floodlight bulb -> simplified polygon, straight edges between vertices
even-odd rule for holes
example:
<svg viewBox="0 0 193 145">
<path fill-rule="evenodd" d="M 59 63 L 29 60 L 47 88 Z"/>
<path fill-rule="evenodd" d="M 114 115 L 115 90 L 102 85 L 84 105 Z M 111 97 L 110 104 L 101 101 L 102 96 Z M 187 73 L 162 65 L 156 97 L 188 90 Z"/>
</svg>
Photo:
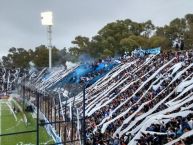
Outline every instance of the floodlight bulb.
<svg viewBox="0 0 193 145">
<path fill-rule="evenodd" d="M 41 15 L 41 19 L 42 25 L 51 26 L 53 25 L 53 13 L 50 11 L 46 12 L 42 12 Z"/>
</svg>

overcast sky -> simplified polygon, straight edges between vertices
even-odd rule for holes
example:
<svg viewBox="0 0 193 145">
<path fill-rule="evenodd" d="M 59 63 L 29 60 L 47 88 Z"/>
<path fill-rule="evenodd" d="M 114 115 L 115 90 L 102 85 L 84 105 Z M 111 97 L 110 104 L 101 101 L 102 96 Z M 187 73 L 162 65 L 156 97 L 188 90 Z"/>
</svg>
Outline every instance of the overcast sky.
<svg viewBox="0 0 193 145">
<path fill-rule="evenodd" d="M 71 47 L 71 41 L 78 35 L 90 37 L 96 35 L 98 31 L 105 25 L 118 19 L 124 19 L 128 18 L 135 21 L 139 22 L 143 22 L 150 19 L 156 25 L 162 26 L 169 23 L 173 19 L 177 17 L 184 17 L 188 13 L 193 13 L 193 1 L 187 0 L 0 0 L 0 56 L 7 54 L 9 48 L 13 47 L 31 48 L 33 49 L 41 44 L 47 44 L 46 32 L 46 28 L 41 25 L 40 17 L 40 13 L 48 10 L 53 11 L 54 15 L 53 40 L 53 45 L 61 49 L 64 47 Z"/>
</svg>

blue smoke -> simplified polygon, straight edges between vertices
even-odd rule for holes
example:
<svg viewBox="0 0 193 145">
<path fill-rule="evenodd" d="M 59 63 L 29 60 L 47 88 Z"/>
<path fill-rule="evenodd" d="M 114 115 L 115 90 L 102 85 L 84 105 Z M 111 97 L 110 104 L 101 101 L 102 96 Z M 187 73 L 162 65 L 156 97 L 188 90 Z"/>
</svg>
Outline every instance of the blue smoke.
<svg viewBox="0 0 193 145">
<path fill-rule="evenodd" d="M 94 70 L 92 68 L 90 65 L 86 64 L 83 65 L 81 65 L 74 71 L 73 75 L 73 79 L 74 78 L 76 83 L 78 83 L 80 81 L 80 77 L 84 76 L 88 73 Z"/>
<path fill-rule="evenodd" d="M 87 54 L 82 54 L 79 58 L 79 62 L 81 62 L 83 64 L 92 64 L 90 63 L 94 62 L 93 58 L 92 58 Z"/>
<path fill-rule="evenodd" d="M 104 63 L 101 63 L 97 66 L 96 71 L 98 71 L 104 69 L 106 66 Z"/>
</svg>

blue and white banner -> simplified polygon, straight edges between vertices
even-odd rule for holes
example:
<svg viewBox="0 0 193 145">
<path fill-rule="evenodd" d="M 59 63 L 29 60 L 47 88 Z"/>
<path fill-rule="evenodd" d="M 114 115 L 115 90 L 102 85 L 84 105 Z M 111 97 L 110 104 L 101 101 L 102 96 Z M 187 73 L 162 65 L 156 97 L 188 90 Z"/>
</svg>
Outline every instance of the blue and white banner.
<svg viewBox="0 0 193 145">
<path fill-rule="evenodd" d="M 156 48 L 148 49 L 144 50 L 145 52 L 145 54 L 160 54 L 161 50 L 161 48 L 160 47 Z"/>
<path fill-rule="evenodd" d="M 133 52 L 132 50 L 132 55 L 138 57 L 142 57 L 146 54 L 152 54 L 156 55 L 161 53 L 161 49 L 159 46 L 158 48 L 144 49 L 139 48 L 134 50 Z"/>
</svg>

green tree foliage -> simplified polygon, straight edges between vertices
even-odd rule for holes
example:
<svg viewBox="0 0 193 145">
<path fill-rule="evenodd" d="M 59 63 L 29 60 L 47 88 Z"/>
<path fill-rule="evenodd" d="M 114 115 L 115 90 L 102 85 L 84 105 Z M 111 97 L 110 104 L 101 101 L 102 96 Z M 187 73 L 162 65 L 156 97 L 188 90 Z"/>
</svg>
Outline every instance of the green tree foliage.
<svg viewBox="0 0 193 145">
<path fill-rule="evenodd" d="M 166 37 L 158 36 L 154 36 L 150 38 L 149 41 L 149 47 L 151 48 L 160 47 L 160 45 L 162 49 L 167 48 L 167 47 L 169 44 L 169 42 L 167 38 Z"/>
<path fill-rule="evenodd" d="M 33 61 L 37 67 L 48 67 L 49 65 L 49 50 L 45 45 L 41 45 L 35 48 Z M 61 51 L 63 50 L 60 51 L 60 50 L 55 47 L 53 47 L 52 50 L 52 62 L 53 66 L 58 66 L 56 65 L 63 64 L 63 66 L 66 61 L 63 59 L 62 54 L 63 53 L 66 53 L 64 52 L 63 51 L 65 50 Z M 62 53 L 59 53 L 61 52 L 62 52 Z"/>
<path fill-rule="evenodd" d="M 81 54 L 85 53 L 89 53 L 90 47 L 90 43 L 89 38 L 80 36 L 78 36 L 75 38 L 76 39 L 72 41 L 72 45 L 73 44 L 76 46 L 73 48 L 78 49 L 79 53 Z"/>
<path fill-rule="evenodd" d="M 186 18 L 177 18 L 171 21 L 169 25 L 165 25 L 164 27 L 158 27 L 156 32 L 156 36 L 158 36 L 165 37 L 166 41 L 164 42 L 168 41 L 166 46 L 165 44 L 163 48 L 164 49 L 171 49 L 172 45 L 172 41 L 176 39 L 176 38 L 180 38 L 184 39 L 185 47 L 187 49 L 193 48 L 192 47 L 193 33 L 193 24 L 192 26 L 193 19 L 193 15 L 191 14 L 189 14 L 184 17 Z"/>
<path fill-rule="evenodd" d="M 6 56 L 2 57 L 3 62 L 6 67 L 20 67 L 25 68 L 29 66 L 29 62 L 30 62 L 32 58 L 29 52 L 30 52 L 30 50 L 28 51 L 23 48 L 17 48 L 13 47 L 9 49 L 9 54 Z"/>
<path fill-rule="evenodd" d="M 149 38 L 146 38 L 146 37 L 148 34 L 145 34 L 145 37 L 143 36 L 141 36 L 131 35 L 129 38 L 135 41 L 136 41 L 136 42 L 138 45 L 138 47 L 146 48 L 149 47 L 148 42 Z"/>
<path fill-rule="evenodd" d="M 184 38 L 185 48 L 188 49 L 193 48 L 193 14 L 188 14 L 185 16 L 187 27 L 186 28 L 186 32 L 184 34 Z"/>
<path fill-rule="evenodd" d="M 22 48 L 15 48 L 13 47 L 9 49 L 9 53 L 7 56 L 3 56 L 2 59 L 4 66 L 9 67 L 25 68 L 29 68 L 30 67 L 29 62 L 32 61 L 35 65 L 37 67 L 48 67 L 49 63 L 49 52 L 48 48 L 44 45 L 39 45 L 41 46 L 36 47 L 34 51 L 32 49 L 26 50 Z M 70 61 L 69 60 L 68 58 L 72 58 L 66 50 L 66 48 L 60 50 L 55 47 L 53 47 L 52 50 L 52 62 L 53 66 L 63 65 L 65 66 L 66 61 Z"/>
<path fill-rule="evenodd" d="M 143 26 L 143 36 L 147 38 L 149 38 L 151 35 L 152 31 L 156 30 L 155 29 L 155 27 L 151 20 L 149 20 L 142 24 Z"/>
<path fill-rule="evenodd" d="M 124 54 L 125 51 L 131 51 L 135 48 L 139 47 L 139 46 L 143 47 L 147 47 L 148 45 L 148 37 L 149 39 L 151 33 L 155 28 L 155 27 L 150 20 L 146 22 L 142 23 L 133 22 L 132 20 L 128 19 L 124 20 L 120 20 L 108 24 L 101 29 L 95 37 L 94 35 L 90 41 L 89 38 L 80 36 L 76 37 L 74 41 L 71 42 L 76 45 L 70 49 L 71 54 L 76 56 L 77 57 L 81 55 L 82 54 L 86 53 L 95 58 L 98 58 L 106 56 L 111 56 L 120 55 Z"/>
<path fill-rule="evenodd" d="M 124 51 L 129 52 L 130 52 L 134 50 L 134 49 L 139 47 L 139 44 L 134 40 L 130 38 L 125 38 L 121 40 L 120 44 L 122 45 L 122 49 L 124 49 L 121 51 L 126 52 Z"/>
<path fill-rule="evenodd" d="M 34 53 L 34 57 L 33 61 L 37 67 L 48 67 L 49 63 L 49 52 L 48 48 L 44 45 L 39 45 L 41 46 L 36 47 Z"/>
<path fill-rule="evenodd" d="M 103 52 L 102 56 L 100 57 L 105 58 L 112 56 L 113 54 L 111 50 L 105 49 Z"/>
</svg>

